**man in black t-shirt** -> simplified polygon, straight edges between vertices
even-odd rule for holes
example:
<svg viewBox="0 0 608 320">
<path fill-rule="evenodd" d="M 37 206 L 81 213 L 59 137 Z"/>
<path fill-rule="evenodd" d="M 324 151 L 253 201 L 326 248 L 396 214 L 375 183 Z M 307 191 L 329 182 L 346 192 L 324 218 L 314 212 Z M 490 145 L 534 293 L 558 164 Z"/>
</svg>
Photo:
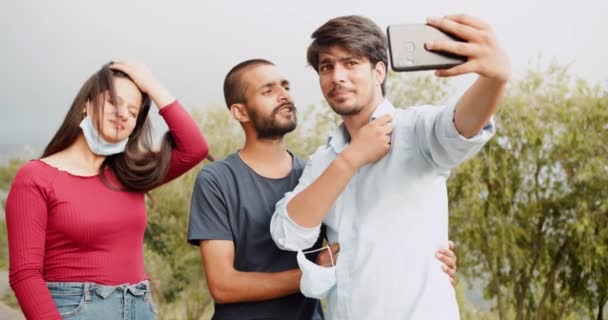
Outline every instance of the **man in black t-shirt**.
<svg viewBox="0 0 608 320">
<path fill-rule="evenodd" d="M 270 61 L 256 59 L 243 62 L 234 67 L 227 75 L 224 84 L 224 93 L 227 105 L 233 117 L 242 124 L 246 137 L 246 142 L 242 149 L 230 155 L 225 159 L 205 166 L 197 176 L 192 198 L 188 236 L 189 243 L 200 247 L 207 283 L 215 303 L 214 319 L 324 319 L 319 300 L 306 298 L 298 291 L 301 273 L 298 267 L 295 253 L 278 249 L 270 237 L 269 224 L 276 202 L 295 187 L 306 163 L 286 150 L 283 136 L 295 129 L 297 122 L 295 109 L 289 93 L 289 82 Z M 315 261 L 320 264 L 327 264 L 328 254 L 325 249 Z M 319 248 L 322 241 L 321 237 L 313 248 Z M 315 255 L 310 253 L 309 258 L 315 259 Z M 338 248 L 334 245 L 334 255 Z"/>
<path fill-rule="evenodd" d="M 245 133 L 245 144 L 242 149 L 230 155 L 225 159 L 205 166 L 197 176 L 193 191 L 188 232 L 188 243 L 199 246 L 209 290 L 215 302 L 214 320 L 237 319 L 286 319 L 319 320 L 324 318 L 319 301 L 304 297 L 299 291 L 301 273 L 298 267 L 295 252 L 280 250 L 274 243 L 270 234 L 270 222 L 277 201 L 296 186 L 306 163 L 288 151 L 282 136 L 294 130 L 297 124 L 296 111 L 289 92 L 289 83 L 274 64 L 266 60 L 256 59 L 242 62 L 231 69 L 224 81 L 224 94 L 227 105 L 232 115 L 242 126 Z M 322 266 L 330 266 L 339 248 L 338 244 L 332 244 L 330 250 L 322 250 L 320 254 L 307 254 L 308 258 Z M 440 260 L 446 264 L 452 277 L 455 271 L 455 257 L 450 250 L 448 255 L 442 255 Z M 320 248 L 324 235 L 323 228 L 319 240 L 311 249 Z"/>
</svg>

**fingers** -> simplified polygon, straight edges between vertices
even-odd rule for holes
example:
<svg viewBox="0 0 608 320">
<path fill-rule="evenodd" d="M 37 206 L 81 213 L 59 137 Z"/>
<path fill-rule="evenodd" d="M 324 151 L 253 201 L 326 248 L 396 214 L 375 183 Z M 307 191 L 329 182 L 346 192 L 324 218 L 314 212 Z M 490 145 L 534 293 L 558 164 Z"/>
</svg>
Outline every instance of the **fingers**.
<svg viewBox="0 0 608 320">
<path fill-rule="evenodd" d="M 457 258 L 455 254 L 452 251 L 444 249 L 439 249 L 435 255 L 436 258 L 441 262 L 448 268 L 454 270 L 455 272 L 457 268 L 456 261 L 457 263 Z"/>
<path fill-rule="evenodd" d="M 329 246 L 328 245 L 329 250 L 322 250 L 318 255 L 316 259 L 316 263 L 321 266 L 327 267 L 331 267 L 337 263 L 337 256 L 340 249 L 338 243 L 335 243 Z M 330 253 L 329 249 L 330 251 L 331 249 L 331 255 Z"/>
<path fill-rule="evenodd" d="M 389 115 L 383 115 L 370 123 L 370 125 L 374 126 L 379 127 L 379 129 L 383 134 L 390 135 L 390 132 L 391 134 L 393 129 L 392 122 L 392 117 Z"/>
<path fill-rule="evenodd" d="M 450 282 L 454 288 L 455 285 L 456 277 L 456 272 L 444 266 L 442 266 L 442 270 L 448 275 Z"/>
<path fill-rule="evenodd" d="M 371 122 L 377 125 L 383 125 L 390 124 L 392 121 L 392 116 L 388 114 L 386 114 L 382 116 L 377 118 L 373 121 Z"/>
<path fill-rule="evenodd" d="M 388 140 L 384 141 L 389 144 L 390 144 L 390 137 L 392 133 L 393 129 L 392 122 L 392 118 L 391 116 L 387 114 L 380 117 L 374 120 L 368 124 L 370 127 L 376 127 L 379 133 L 386 136 Z"/>
<path fill-rule="evenodd" d="M 452 250 L 448 249 L 439 249 L 437 252 L 438 255 L 440 256 L 444 256 L 454 260 L 454 261 L 456 260 L 456 256 L 455 254 Z"/>
<path fill-rule="evenodd" d="M 446 40 L 444 41 L 440 40 L 435 41 L 430 41 L 425 43 L 425 48 L 430 51 L 438 51 L 447 52 L 458 55 L 463 56 L 469 57 L 478 55 L 480 51 L 479 46 L 473 43 L 464 42 L 458 41 L 452 41 Z"/>
<path fill-rule="evenodd" d="M 451 250 L 439 249 L 435 255 L 438 260 L 443 263 L 440 268 L 449 276 L 452 286 L 455 286 L 455 281 L 457 269 L 456 260 L 456 256 Z M 449 245 L 453 249 L 453 242 L 450 241 Z"/>
<path fill-rule="evenodd" d="M 470 26 L 458 22 L 450 19 L 442 18 L 427 18 L 427 23 L 432 26 L 437 28 L 445 32 L 467 41 L 472 41 L 477 40 L 480 36 L 480 30 Z"/>
<path fill-rule="evenodd" d="M 447 52 L 467 57 L 468 61 L 452 68 L 443 70 L 438 70 L 435 74 L 440 77 L 450 77 L 470 73 L 476 73 L 480 75 L 497 81 L 501 85 L 507 82 L 510 76 L 510 66 L 508 57 L 506 53 L 499 45 L 495 34 L 490 25 L 474 17 L 462 14 L 457 14 L 448 16 L 441 18 L 427 18 L 428 24 L 437 28 L 445 32 L 453 34 L 463 39 L 467 43 L 463 43 L 448 41 L 435 41 L 425 44 L 425 47 L 430 50 Z"/>
<path fill-rule="evenodd" d="M 479 39 L 484 34 L 492 31 L 491 26 L 483 21 L 477 18 L 463 14 L 455 14 L 453 15 L 449 15 L 442 18 L 432 17 L 427 18 L 427 23 L 439 29 L 468 41 Z"/>
<path fill-rule="evenodd" d="M 442 249 L 444 248 L 438 250 L 435 255 L 438 260 L 444 264 L 441 267 L 444 272 L 449 276 L 452 286 L 456 285 L 455 284 L 455 280 L 457 268 L 457 258 L 454 252 L 452 251 L 455 245 L 452 241 L 448 241 L 448 249 Z"/>
<path fill-rule="evenodd" d="M 334 243 L 329 245 L 329 248 L 334 256 L 340 251 L 340 246 L 338 242 L 336 242 Z"/>
<path fill-rule="evenodd" d="M 393 129 L 392 125 L 388 124 L 379 128 L 380 133 L 384 135 L 389 136 L 389 139 L 391 134 L 393 130 Z"/>
<path fill-rule="evenodd" d="M 113 62 L 108 66 L 110 69 L 122 71 L 123 72 L 128 73 L 129 65 L 123 62 Z"/>
<path fill-rule="evenodd" d="M 336 262 L 337 264 L 338 254 L 340 250 L 340 246 L 338 242 L 329 245 L 329 249 L 331 252 L 333 259 L 333 261 L 331 261 L 335 266 Z M 328 265 L 331 266 L 331 265 L 332 264 Z"/>
<path fill-rule="evenodd" d="M 448 69 L 440 69 L 435 71 L 435 75 L 441 77 L 450 77 L 469 73 L 476 72 L 477 72 L 476 63 L 475 61 L 468 61 L 468 62 L 458 65 Z"/>
<path fill-rule="evenodd" d="M 464 14 L 451 14 L 453 15 L 448 15 L 443 18 L 454 21 L 461 24 L 469 26 L 476 29 L 483 30 L 489 30 L 491 29 L 490 25 L 475 17 Z"/>
<path fill-rule="evenodd" d="M 441 266 L 443 272 L 447 274 L 450 278 L 450 280 L 455 280 L 456 272 L 456 270 L 452 269 L 449 268 L 444 265 Z"/>
<path fill-rule="evenodd" d="M 139 81 L 138 75 L 142 72 L 137 70 L 141 70 L 141 64 L 131 62 L 127 62 L 121 61 L 123 62 L 114 62 L 108 67 L 111 69 L 120 71 L 128 75 L 131 79 L 137 83 L 138 79 Z"/>
<path fill-rule="evenodd" d="M 128 61 L 113 61 L 109 66 L 110 69 L 119 70 L 128 74 L 131 76 L 134 72 L 138 72 L 140 73 L 145 72 L 143 71 L 147 69 L 146 65 L 140 62 Z"/>
<path fill-rule="evenodd" d="M 455 257 L 451 257 L 447 255 L 441 254 L 438 253 L 436 256 L 437 259 L 444 264 L 447 268 L 455 270 L 457 268 L 456 265 L 456 261 Z"/>
</svg>

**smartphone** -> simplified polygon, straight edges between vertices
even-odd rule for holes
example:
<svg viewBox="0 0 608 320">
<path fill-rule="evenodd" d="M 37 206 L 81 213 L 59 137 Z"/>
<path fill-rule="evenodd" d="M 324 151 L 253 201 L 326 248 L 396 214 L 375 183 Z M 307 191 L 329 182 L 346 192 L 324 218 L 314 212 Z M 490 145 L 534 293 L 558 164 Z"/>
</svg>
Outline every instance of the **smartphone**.
<svg viewBox="0 0 608 320">
<path fill-rule="evenodd" d="M 464 41 L 454 36 L 446 33 L 432 26 L 424 24 L 402 24 L 400 25 L 389 25 L 387 28 L 390 62 L 393 70 L 399 72 L 443 69 L 447 69 L 463 63 L 467 61 L 466 57 L 444 52 L 434 51 L 430 51 L 425 48 L 424 43 L 430 41 L 435 40 Z"/>
</svg>

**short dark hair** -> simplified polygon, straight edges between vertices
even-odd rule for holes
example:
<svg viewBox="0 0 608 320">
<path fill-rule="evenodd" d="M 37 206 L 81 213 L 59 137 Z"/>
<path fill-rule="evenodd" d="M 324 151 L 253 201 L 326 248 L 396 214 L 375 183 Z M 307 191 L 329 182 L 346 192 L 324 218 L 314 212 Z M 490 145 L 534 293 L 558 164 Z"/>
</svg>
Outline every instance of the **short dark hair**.
<svg viewBox="0 0 608 320">
<path fill-rule="evenodd" d="M 264 59 L 250 59 L 239 63 L 232 68 L 225 77 L 223 87 L 224 97 L 228 108 L 235 103 L 246 103 L 245 90 L 242 83 L 242 77 L 245 71 L 260 65 L 274 65 L 274 63 Z"/>
<path fill-rule="evenodd" d="M 364 57 L 368 59 L 373 67 L 380 61 L 384 63 L 385 67 L 388 67 L 387 48 L 387 40 L 385 35 L 381 28 L 375 23 L 366 17 L 354 15 L 333 18 L 314 31 L 311 37 L 313 40 L 309 46 L 307 52 L 307 61 L 318 73 L 319 57 L 320 51 L 331 46 L 337 45 L 341 46 L 358 57 Z M 382 84 L 382 93 L 385 93 L 385 79 Z"/>
</svg>

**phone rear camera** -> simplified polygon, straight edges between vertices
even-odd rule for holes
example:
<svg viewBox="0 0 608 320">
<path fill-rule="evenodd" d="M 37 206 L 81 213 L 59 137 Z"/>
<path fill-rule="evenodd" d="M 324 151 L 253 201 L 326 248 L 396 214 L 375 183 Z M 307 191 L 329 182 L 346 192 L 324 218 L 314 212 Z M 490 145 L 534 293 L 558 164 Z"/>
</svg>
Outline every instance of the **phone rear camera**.
<svg viewBox="0 0 608 320">
<path fill-rule="evenodd" d="M 411 52 L 415 51 L 415 44 L 412 42 L 409 41 L 404 44 L 404 47 L 407 52 Z"/>
</svg>

